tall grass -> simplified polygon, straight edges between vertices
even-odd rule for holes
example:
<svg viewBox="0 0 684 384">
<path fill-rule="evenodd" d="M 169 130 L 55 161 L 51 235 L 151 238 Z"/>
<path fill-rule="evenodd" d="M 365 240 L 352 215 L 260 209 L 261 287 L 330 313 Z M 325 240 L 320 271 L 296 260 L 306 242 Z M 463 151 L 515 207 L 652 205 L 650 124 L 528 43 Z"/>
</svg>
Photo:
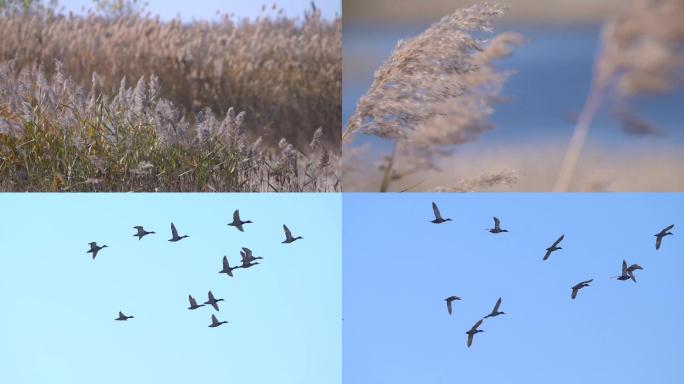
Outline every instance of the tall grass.
<svg viewBox="0 0 684 384">
<path fill-rule="evenodd" d="M 113 2 L 125 6 L 116 13 L 91 11 L 84 16 L 60 14 L 56 7 L 37 2 L 8 1 L 0 10 L 0 122 L 0 188 L 4 190 L 155 191 L 339 191 L 338 161 L 341 126 L 341 20 L 325 21 L 314 6 L 301 18 L 286 18 L 276 7 L 256 20 L 237 20 L 229 14 L 220 15 L 216 21 L 166 22 L 147 14 L 134 2 Z"/>
<path fill-rule="evenodd" d="M 394 141 L 394 149 L 381 167 L 383 174 L 379 188 L 381 192 L 389 190 L 392 183 L 411 174 L 436 168 L 436 159 L 449 153 L 452 147 L 475 139 L 483 132 L 493 127 L 488 120 L 499 97 L 502 86 L 510 73 L 495 70 L 493 62 L 510 54 L 515 46 L 522 42 L 522 37 L 514 33 L 502 33 L 489 40 L 481 40 L 474 37 L 470 31 L 491 32 L 492 21 L 504 13 L 504 8 L 495 5 L 479 4 L 458 11 L 444 17 L 415 38 L 399 41 L 393 53 L 375 73 L 371 87 L 359 101 L 355 112 L 348 122 L 343 138 L 344 144 L 350 144 L 352 136 L 360 132 Z"/>
</svg>

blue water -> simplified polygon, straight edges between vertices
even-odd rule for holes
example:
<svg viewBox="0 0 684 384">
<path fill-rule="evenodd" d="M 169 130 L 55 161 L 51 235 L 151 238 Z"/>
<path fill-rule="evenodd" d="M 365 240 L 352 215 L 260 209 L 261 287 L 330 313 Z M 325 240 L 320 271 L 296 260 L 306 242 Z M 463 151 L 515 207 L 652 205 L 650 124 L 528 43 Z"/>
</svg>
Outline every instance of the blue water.
<svg viewBox="0 0 684 384">
<path fill-rule="evenodd" d="M 567 142 L 574 127 L 572 117 L 579 113 L 583 105 L 590 85 L 593 63 L 599 38 L 600 26 L 596 25 L 548 26 L 508 25 L 497 27 L 497 31 L 515 31 L 523 34 L 527 41 L 512 56 L 499 62 L 497 67 L 516 71 L 505 85 L 502 95 L 510 99 L 509 103 L 497 105 L 492 120 L 497 128 L 482 134 L 477 145 L 514 140 L 527 142 L 547 140 Z M 684 92 L 681 87 L 677 91 L 668 95 L 642 98 L 631 103 L 638 115 L 664 131 L 665 135 L 637 136 L 628 134 L 621 130 L 610 101 L 605 104 L 594 121 L 589 137 L 590 141 L 620 146 L 671 145 L 684 145 L 684 130 L 682 126 L 684 119 Z M 348 62 L 344 65 L 343 88 L 343 118 L 345 123 L 354 111 L 357 101 L 371 84 L 373 72 L 390 54 L 399 39 L 415 36 L 425 29 L 428 25 L 397 26 L 345 24 L 344 28 L 343 45 L 343 56 L 347 61 L 356 60 L 360 57 L 373 68 L 363 73 L 352 73 Z M 369 142 L 384 148 L 390 144 L 373 138 L 357 137 L 357 142 Z"/>
</svg>

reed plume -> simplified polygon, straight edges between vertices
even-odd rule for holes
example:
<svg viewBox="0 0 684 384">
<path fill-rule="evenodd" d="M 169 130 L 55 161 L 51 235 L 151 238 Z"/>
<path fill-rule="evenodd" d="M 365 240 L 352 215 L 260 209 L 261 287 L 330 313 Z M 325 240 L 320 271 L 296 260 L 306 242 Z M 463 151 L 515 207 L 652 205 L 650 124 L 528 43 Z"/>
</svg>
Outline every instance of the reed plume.
<svg viewBox="0 0 684 384">
<path fill-rule="evenodd" d="M 371 87 L 359 101 L 355 112 L 350 119 L 343 135 L 343 144 L 350 145 L 352 136 L 359 132 L 392 140 L 395 148 L 381 168 L 384 175 L 379 190 L 386 191 L 391 183 L 408 174 L 436 167 L 436 158 L 448 154 L 453 146 L 476 139 L 481 133 L 493 127 L 489 120 L 495 102 L 500 100 L 500 90 L 510 73 L 494 69 L 493 62 L 510 54 L 514 48 L 522 42 L 522 37 L 514 33 L 499 34 L 490 40 L 481 40 L 471 36 L 470 31 L 491 32 L 493 20 L 505 13 L 501 6 L 484 4 L 462 9 L 444 17 L 415 38 L 400 41 L 391 55 L 375 73 Z M 401 169 L 400 159 L 405 159 L 412 165 Z"/>
</svg>

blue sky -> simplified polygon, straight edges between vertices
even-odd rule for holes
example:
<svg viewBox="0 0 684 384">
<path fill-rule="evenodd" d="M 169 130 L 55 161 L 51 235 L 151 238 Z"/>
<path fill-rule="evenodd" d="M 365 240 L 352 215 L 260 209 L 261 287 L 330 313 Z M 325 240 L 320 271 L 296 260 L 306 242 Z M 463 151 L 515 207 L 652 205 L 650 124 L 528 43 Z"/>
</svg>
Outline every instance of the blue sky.
<svg viewBox="0 0 684 384">
<path fill-rule="evenodd" d="M 333 194 L 0 194 L 0 210 L 4 219 L 0 223 L 0 301 L 3 307 L 0 323 L 0 383 L 179 383 L 202 382 L 270 383 L 341 383 L 341 195 Z M 224 254 L 236 265 L 241 247 L 250 247 L 263 263 L 246 270 L 236 270 L 234 279 L 218 274 Z M 206 307 L 193 311 L 187 310 L 189 293 L 204 302 L 209 289 L 226 302 L 220 302 L 220 313 Z M 252 219 L 243 234 L 227 225 L 235 208 L 239 207 L 243 220 Z M 284 244 L 283 223 L 304 239 L 288 245 Z M 90 240 L 109 245 L 93 260 L 87 252 Z M 187 238 L 177 243 L 169 243 L 171 220 Z M 139 240 L 132 236 L 136 224 L 158 233 Z M 208 329 L 211 314 L 231 323 Z M 119 310 L 136 317 L 128 322 L 113 321 Z"/>
<path fill-rule="evenodd" d="M 344 308 L 343 353 L 343 377 L 348 383 L 550 383 L 609 382 L 632 383 L 681 383 L 684 379 L 684 340 L 682 296 L 684 292 L 684 240 L 681 219 L 684 213 L 684 194 L 350 194 L 343 196 L 344 237 L 343 304 Z M 508 314 L 485 320 L 470 349 L 466 348 L 466 332 L 478 319 L 490 312 L 499 296 L 504 298 L 500 309 Z M 645 268 L 637 273 L 637 283 L 610 279 L 620 273 L 622 258 Z M 660 251 L 654 250 L 654 233 L 674 222 L 674 236 L 667 236 Z M 444 216 L 455 220 L 441 225 L 432 224 L 431 201 L 437 202 Z M 563 248 L 543 263 L 544 250 L 564 232 Z M 580 291 L 577 300 L 570 300 L 571 285 L 593 277 L 593 285 Z M 498 216 L 509 233 L 494 235 L 482 229 L 492 227 L 492 216 Z M 454 314 L 449 317 L 443 299 L 455 293 L 464 299 L 454 304 Z"/>
<path fill-rule="evenodd" d="M 284 9 L 286 15 L 302 17 L 305 10 L 311 9 L 310 0 L 266 0 L 262 1 L 254 0 L 207 0 L 195 1 L 173 0 L 148 0 L 148 9 L 152 14 L 157 15 L 166 20 L 179 16 L 185 21 L 210 19 L 214 17 L 217 10 L 234 14 L 239 17 L 246 17 L 253 18 L 262 14 L 262 5 L 266 4 L 269 12 L 273 14 L 270 10 L 270 6 L 274 3 L 279 7 Z M 316 5 L 321 10 L 323 18 L 332 19 L 341 14 L 341 0 L 315 0 Z M 93 0 L 61 0 L 59 4 L 69 11 L 80 12 L 84 7 L 92 8 Z"/>
</svg>

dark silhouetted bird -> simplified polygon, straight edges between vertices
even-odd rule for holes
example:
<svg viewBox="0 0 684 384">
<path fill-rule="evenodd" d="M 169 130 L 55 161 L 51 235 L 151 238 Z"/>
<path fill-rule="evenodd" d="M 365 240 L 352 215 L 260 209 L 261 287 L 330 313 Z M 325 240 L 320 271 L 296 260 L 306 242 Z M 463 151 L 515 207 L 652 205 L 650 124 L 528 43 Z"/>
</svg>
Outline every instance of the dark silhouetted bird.
<svg viewBox="0 0 684 384">
<path fill-rule="evenodd" d="M 223 324 L 228 323 L 227 321 L 220 321 L 220 323 L 213 313 L 211 318 L 212 320 L 212 324 L 211 324 L 207 327 L 217 327 Z"/>
<path fill-rule="evenodd" d="M 128 316 L 124 315 L 122 312 L 119 312 L 118 316 L 119 317 L 114 320 L 121 321 L 127 321 L 129 319 L 134 318 L 134 316 Z"/>
<path fill-rule="evenodd" d="M 558 244 L 564 239 L 564 235 L 563 233 L 548 249 L 547 247 L 545 255 L 543 259 L 543 260 L 547 260 L 550 257 L 551 253 L 557 250 L 562 249 L 563 248 L 558 246 Z"/>
<path fill-rule="evenodd" d="M 286 238 L 282 243 L 291 243 L 299 239 L 303 239 L 301 236 L 293 237 L 290 230 L 289 229 L 286 225 L 283 225 L 284 230 Z"/>
<path fill-rule="evenodd" d="M 225 300 L 223 299 L 216 299 L 211 291 L 209 291 L 208 294 L 208 301 L 207 301 L 203 304 L 208 304 L 212 306 L 216 311 L 219 311 L 218 302 L 223 301 Z"/>
<path fill-rule="evenodd" d="M 137 230 L 137 233 L 132 236 L 140 238 L 139 239 L 139 241 L 143 237 L 150 234 L 155 234 L 155 232 L 153 231 L 148 231 L 144 230 L 143 226 L 134 226 L 136 227 L 132 227 Z"/>
<path fill-rule="evenodd" d="M 239 231 L 244 232 L 243 225 L 249 223 L 253 223 L 250 220 L 244 221 L 241 220 L 239 214 L 239 210 L 235 210 L 233 214 L 233 221 L 227 225 L 236 227 Z"/>
<path fill-rule="evenodd" d="M 636 264 L 631 264 L 627 269 L 627 271 L 634 282 L 636 282 L 635 276 L 634 273 L 637 270 L 643 270 L 643 269 L 640 265 Z"/>
<path fill-rule="evenodd" d="M 505 229 L 501 229 L 500 226 L 500 221 L 497 217 L 493 217 L 494 223 L 494 228 L 488 229 L 487 230 L 491 233 L 496 234 L 504 232 L 509 232 Z"/>
<path fill-rule="evenodd" d="M 231 277 L 233 277 L 233 275 L 232 271 L 241 267 L 230 267 L 227 256 L 224 256 L 223 259 L 223 267 L 221 271 L 218 272 L 220 273 L 224 273 Z"/>
<path fill-rule="evenodd" d="M 90 250 L 87 251 L 87 253 L 92 253 L 92 259 L 94 260 L 101 249 L 108 247 L 107 245 L 98 246 L 96 242 L 91 242 L 89 243 L 90 247 Z"/>
<path fill-rule="evenodd" d="M 190 305 L 191 306 L 186 309 L 193 310 L 194 310 L 204 306 L 204 304 L 198 305 L 195 299 L 190 295 L 189 294 L 188 298 Z"/>
<path fill-rule="evenodd" d="M 484 332 L 484 330 L 479 330 L 478 328 L 481 324 L 483 321 L 483 319 L 480 319 L 480 320 L 476 322 L 466 334 L 468 335 L 467 342 L 467 347 L 471 346 L 473 340 L 473 336 L 477 333 L 482 332 Z"/>
<path fill-rule="evenodd" d="M 490 314 L 486 315 L 484 318 L 488 318 L 497 316 L 503 314 L 505 314 L 505 312 L 499 312 L 499 308 L 502 300 L 503 299 L 499 298 L 496 303 L 495 306 Z"/>
<path fill-rule="evenodd" d="M 240 252 L 242 260 L 242 263 L 241 268 L 248 268 L 254 265 L 258 265 L 259 263 L 254 261 L 259 259 L 263 259 L 263 257 L 254 257 L 251 250 L 249 248 L 243 247 L 241 252 L 240 250 Z"/>
<path fill-rule="evenodd" d="M 656 237 L 656 241 L 655 246 L 657 251 L 659 249 L 663 238 L 669 235 L 673 235 L 673 233 L 669 232 L 674 226 L 674 224 L 671 225 L 665 228 L 658 233 L 654 235 Z"/>
<path fill-rule="evenodd" d="M 171 224 L 172 238 L 167 241 L 174 242 L 176 242 L 188 237 L 190 237 L 187 235 L 179 236 L 176 228 L 174 224 L 172 222 Z"/>
<path fill-rule="evenodd" d="M 450 218 L 444 219 L 442 217 L 438 207 L 437 206 L 434 202 L 432 202 L 432 206 L 435 218 L 435 219 L 430 222 L 437 224 L 443 223 L 447 221 L 451 221 L 451 219 Z"/>
<path fill-rule="evenodd" d="M 589 280 L 581 282 L 572 287 L 571 299 L 572 297 L 573 301 L 576 297 L 579 290 L 590 285 L 590 283 L 594 280 L 592 279 Z"/>
<path fill-rule="evenodd" d="M 444 299 L 446 303 L 449 315 L 453 314 L 452 313 L 452 302 L 455 300 L 461 300 L 461 298 L 457 296 L 453 295 L 455 296 L 451 296 L 445 299 Z"/>
</svg>

